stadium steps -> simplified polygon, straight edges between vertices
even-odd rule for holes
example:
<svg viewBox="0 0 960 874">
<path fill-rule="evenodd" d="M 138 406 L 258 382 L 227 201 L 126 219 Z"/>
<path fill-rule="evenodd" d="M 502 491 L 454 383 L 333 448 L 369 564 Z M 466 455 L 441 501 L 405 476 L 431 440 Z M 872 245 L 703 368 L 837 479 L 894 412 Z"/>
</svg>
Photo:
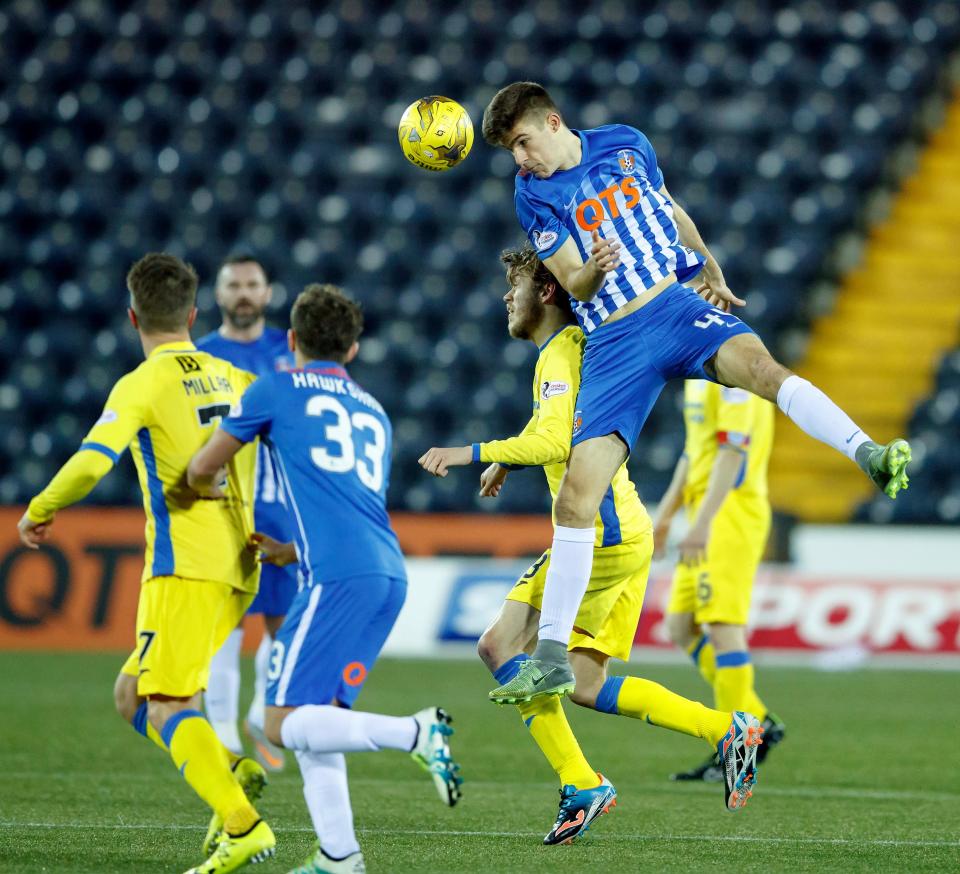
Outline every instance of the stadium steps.
<svg viewBox="0 0 960 874">
<path fill-rule="evenodd" d="M 862 264 L 848 274 L 841 284 L 833 311 L 814 324 L 806 356 L 795 369 L 823 389 L 875 439 L 882 442 L 904 434 L 913 409 L 932 390 L 937 363 L 945 352 L 957 345 L 960 311 L 960 94 L 956 95 L 943 124 L 920 157 L 916 173 L 907 180 L 893 202 L 888 218 L 868 234 Z M 771 462 L 771 497 L 776 508 L 810 522 L 834 522 L 849 519 L 856 507 L 873 494 L 873 487 L 855 465 L 831 449 L 806 436 L 784 416 L 779 416 L 777 437 Z"/>
</svg>

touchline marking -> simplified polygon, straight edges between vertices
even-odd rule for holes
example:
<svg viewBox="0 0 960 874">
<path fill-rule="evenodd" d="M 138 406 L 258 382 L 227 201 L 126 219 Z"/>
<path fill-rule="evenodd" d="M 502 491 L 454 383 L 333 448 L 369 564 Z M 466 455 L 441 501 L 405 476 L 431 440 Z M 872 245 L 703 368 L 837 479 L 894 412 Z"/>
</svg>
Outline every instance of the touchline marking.
<svg viewBox="0 0 960 874">
<path fill-rule="evenodd" d="M 895 847 L 929 847 L 960 848 L 960 841 L 826 838 L 806 837 L 775 837 L 696 834 L 687 835 L 636 833 L 618 833 L 614 834 L 591 834 L 591 840 L 667 841 L 680 842 L 713 842 L 720 841 L 732 843 L 824 845 Z M 136 824 L 132 823 L 104 824 L 21 822 L 10 820 L 1 820 L 0 828 L 75 829 L 110 831 L 119 830 L 203 831 L 201 825 L 172 824 L 160 825 L 153 823 Z M 382 835 L 402 835 L 440 837 L 542 837 L 541 832 L 527 831 L 430 830 L 412 829 L 368 828 L 357 828 L 359 833 Z M 315 833 L 311 827 L 290 827 L 277 829 L 277 833 Z"/>
</svg>

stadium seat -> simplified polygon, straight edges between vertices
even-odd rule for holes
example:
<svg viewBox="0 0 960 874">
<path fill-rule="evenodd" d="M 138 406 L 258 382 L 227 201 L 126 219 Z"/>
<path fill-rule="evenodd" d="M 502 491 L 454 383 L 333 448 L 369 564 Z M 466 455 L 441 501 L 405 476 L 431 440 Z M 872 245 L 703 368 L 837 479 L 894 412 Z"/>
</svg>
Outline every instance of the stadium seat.
<svg viewBox="0 0 960 874">
<path fill-rule="evenodd" d="M 51 18 L 42 3 L 9 3 L 0 14 L 0 217 L 5 229 L 0 245 L 0 470 L 0 500 L 25 502 L 67 456 L 99 411 L 112 381 L 141 360 L 140 344 L 126 322 L 125 272 L 145 252 L 164 248 L 190 259 L 202 277 L 198 335 L 219 323 L 210 288 L 220 258 L 241 246 L 260 253 L 276 277 L 275 321 L 283 325 L 293 295 L 312 280 L 342 283 L 364 303 L 367 331 L 354 375 L 394 416 L 396 441 L 391 505 L 412 510 L 543 511 L 549 504 L 536 472 L 515 475 L 499 503 L 476 498 L 476 469 L 433 481 L 416 468 L 416 457 L 430 445 L 512 435 L 529 417 L 533 348 L 506 336 L 500 251 L 522 239 L 512 208 L 512 160 L 483 144 L 478 126 L 484 105 L 502 83 L 530 75 L 529 57 L 544 58 L 541 74 L 576 127 L 623 120 L 645 130 L 655 146 L 671 193 L 688 209 L 723 263 L 730 286 L 747 296 L 746 317 L 777 353 L 810 319 L 809 290 L 836 270 L 833 249 L 840 235 L 863 226 L 867 195 L 886 174 L 891 148 L 917 134 L 916 108 L 945 87 L 940 72 L 960 41 L 960 10 L 951 0 L 845 5 L 843 15 L 819 0 L 771 14 L 764 4 L 658 0 L 641 13 L 618 1 L 570 11 L 550 2 L 493 14 L 491 5 L 454 0 L 441 8 L 354 6 L 347 15 L 302 5 L 277 15 L 265 4 L 233 5 L 231 13 L 165 4 L 96 4 L 67 0 Z M 396 145 L 395 123 L 406 104 L 436 91 L 462 100 L 473 115 L 477 142 L 467 163 L 446 174 L 429 176 L 406 163 Z M 959 484 L 945 478 L 949 444 L 932 436 L 957 426 L 960 352 L 942 365 L 935 393 L 916 410 L 914 429 L 929 445 L 912 487 L 934 497 L 895 511 L 894 521 L 942 519 L 954 512 Z M 659 499 L 683 440 L 675 387 L 655 409 L 630 463 L 644 496 Z M 137 492 L 132 466 L 125 462 L 90 500 L 133 503 Z"/>
</svg>

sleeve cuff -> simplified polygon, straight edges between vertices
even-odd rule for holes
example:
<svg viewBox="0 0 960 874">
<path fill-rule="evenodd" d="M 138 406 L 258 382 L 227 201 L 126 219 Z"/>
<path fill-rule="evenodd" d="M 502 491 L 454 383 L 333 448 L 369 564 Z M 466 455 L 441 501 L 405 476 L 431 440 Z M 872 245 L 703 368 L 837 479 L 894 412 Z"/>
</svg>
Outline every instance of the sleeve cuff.
<svg viewBox="0 0 960 874">
<path fill-rule="evenodd" d="M 479 463 L 481 460 L 481 449 L 480 451 L 481 443 L 472 443 L 472 463 Z"/>
</svg>

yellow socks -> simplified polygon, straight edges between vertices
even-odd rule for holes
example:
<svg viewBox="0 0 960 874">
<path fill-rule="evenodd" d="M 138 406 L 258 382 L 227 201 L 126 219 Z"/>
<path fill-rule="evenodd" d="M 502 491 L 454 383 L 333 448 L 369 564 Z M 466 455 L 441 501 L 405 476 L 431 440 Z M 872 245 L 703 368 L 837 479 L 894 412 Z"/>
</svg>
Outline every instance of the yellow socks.
<svg viewBox="0 0 960 874">
<path fill-rule="evenodd" d="M 573 785 L 580 789 L 591 788 L 600 785 L 600 779 L 585 758 L 565 716 L 559 696 L 547 696 L 516 705 L 535 742 L 559 777 L 562 785 Z"/>
<path fill-rule="evenodd" d="M 259 817 L 247 799 L 231 769 L 227 751 L 217 737 L 212 727 L 198 710 L 183 710 L 168 719 L 160 735 L 169 749 L 175 765 L 191 787 L 224 821 L 226 830 L 233 834 L 242 834 L 254 825 Z"/>
<path fill-rule="evenodd" d="M 600 780 L 585 758 L 565 716 L 559 697 L 550 696 L 519 704 L 518 709 L 535 742 L 559 777 L 562 785 L 573 785 L 579 788 L 592 788 L 599 785 Z M 518 673 L 520 665 L 529 657 L 522 654 L 512 658 L 492 673 L 501 685 L 509 681 Z"/>
<path fill-rule="evenodd" d="M 737 710 L 747 711 L 763 721 L 768 712 L 766 707 L 756 693 L 754 687 L 755 672 L 748 651 L 734 651 L 716 655 L 716 675 L 713 683 L 716 707 L 720 710 L 730 711 Z"/>
<path fill-rule="evenodd" d="M 688 647 L 687 651 L 701 675 L 710 686 L 714 686 L 716 670 L 715 650 L 707 634 L 703 634 Z"/>
<path fill-rule="evenodd" d="M 708 708 L 701 704 L 682 697 L 655 682 L 633 677 L 608 677 L 597 698 L 595 707 L 598 711 L 622 715 L 644 720 L 651 724 L 705 739 L 713 746 L 726 734 L 731 722 L 730 714 Z"/>
</svg>

